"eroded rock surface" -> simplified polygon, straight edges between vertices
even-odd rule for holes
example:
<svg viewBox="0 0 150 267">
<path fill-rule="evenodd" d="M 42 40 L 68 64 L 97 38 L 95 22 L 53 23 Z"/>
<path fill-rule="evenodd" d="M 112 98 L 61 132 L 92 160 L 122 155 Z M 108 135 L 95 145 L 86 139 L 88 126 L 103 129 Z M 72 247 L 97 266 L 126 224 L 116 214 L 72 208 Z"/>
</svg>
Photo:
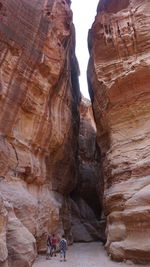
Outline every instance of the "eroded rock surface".
<svg viewBox="0 0 150 267">
<path fill-rule="evenodd" d="M 149 22 L 150 2 L 147 0 L 133 0 L 129 1 L 119 0 L 101 0 L 98 7 L 98 13 L 95 21 L 89 34 L 89 48 L 91 56 L 88 71 L 89 88 L 92 99 L 96 123 L 98 131 L 98 141 L 102 152 L 105 190 L 104 189 L 105 209 L 105 213 L 107 217 L 107 242 L 106 246 L 109 254 L 116 260 L 130 259 L 135 262 L 150 262 L 150 213 L 150 158 L 149 148 L 150 138 L 150 103 L 149 99 L 150 93 L 150 39 Z"/>
<path fill-rule="evenodd" d="M 93 115 L 91 103 L 88 99 L 82 98 L 82 101 L 80 105 L 80 120 L 79 143 L 79 150 L 78 155 L 79 167 L 78 180 L 76 189 L 72 192 L 71 197 L 72 228 L 72 232 L 74 241 L 79 242 L 83 241 L 87 242 L 95 240 L 105 240 L 105 221 L 102 217 L 103 213 L 102 209 L 103 205 L 102 201 L 103 199 L 103 182 L 101 172 L 100 151 L 96 139 L 96 129 L 94 120 Z"/>
<path fill-rule="evenodd" d="M 4 201 L 1 195 L 0 196 L 0 262 L 1 266 L 3 263 L 5 267 L 8 256 L 8 252 L 6 244 L 6 233 L 7 217 L 7 211 L 4 204 Z"/>
<path fill-rule="evenodd" d="M 6 265 L 9 261 L 10 266 L 30 266 L 36 255 L 35 238 L 38 251 L 45 250 L 45 240 L 47 232 L 55 232 L 59 233 L 65 230 L 69 232 L 70 227 L 69 218 L 64 218 L 62 211 L 67 209 L 66 198 L 76 185 L 76 173 L 75 169 L 79 118 L 78 111 L 78 105 L 80 97 L 78 82 L 78 66 L 74 52 L 75 48 L 74 27 L 72 23 L 72 13 L 70 9 L 70 1 L 64 0 L 32 0 L 0 0 L 0 7 L 0 121 L 0 191 L 2 196 L 11 206 L 12 211 L 8 211 L 8 208 L 0 204 L 0 251 L 0 262 Z M 5 215 L 5 211 L 11 215 Z"/>
</svg>

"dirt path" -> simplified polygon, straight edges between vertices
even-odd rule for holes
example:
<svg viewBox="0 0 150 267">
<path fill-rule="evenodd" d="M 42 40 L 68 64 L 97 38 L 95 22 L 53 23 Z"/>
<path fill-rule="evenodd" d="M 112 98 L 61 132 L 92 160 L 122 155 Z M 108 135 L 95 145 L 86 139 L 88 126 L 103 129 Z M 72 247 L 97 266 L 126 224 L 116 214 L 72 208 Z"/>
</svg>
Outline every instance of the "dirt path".
<svg viewBox="0 0 150 267">
<path fill-rule="evenodd" d="M 39 256 L 35 263 L 34 263 L 33 267 L 84 267 L 127 267 L 129 266 L 140 267 L 137 265 L 130 264 L 112 262 L 106 254 L 106 253 L 101 243 L 82 243 L 78 244 L 75 244 L 69 248 L 67 255 L 67 262 L 60 262 L 59 254 L 56 258 L 54 257 L 50 260 L 45 260 L 45 256 Z"/>
</svg>

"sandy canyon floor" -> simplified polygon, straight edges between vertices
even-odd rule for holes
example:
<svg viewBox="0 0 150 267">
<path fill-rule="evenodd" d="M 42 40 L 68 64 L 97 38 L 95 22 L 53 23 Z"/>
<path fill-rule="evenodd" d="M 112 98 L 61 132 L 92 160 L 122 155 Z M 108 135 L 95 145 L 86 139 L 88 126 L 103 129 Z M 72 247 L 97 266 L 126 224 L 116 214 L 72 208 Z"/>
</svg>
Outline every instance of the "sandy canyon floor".
<svg viewBox="0 0 150 267">
<path fill-rule="evenodd" d="M 45 256 L 39 256 L 33 266 L 34 267 L 51 267 L 49 266 L 56 267 L 101 267 L 99 266 L 108 267 L 126 267 L 130 266 L 139 267 L 139 265 L 135 265 L 131 263 L 125 264 L 127 263 L 118 263 L 111 261 L 107 255 L 105 250 L 101 243 L 79 243 L 69 247 L 67 255 L 67 261 L 65 262 L 60 262 L 60 258 L 58 254 L 57 257 L 54 257 L 50 260 L 45 260 Z"/>
</svg>

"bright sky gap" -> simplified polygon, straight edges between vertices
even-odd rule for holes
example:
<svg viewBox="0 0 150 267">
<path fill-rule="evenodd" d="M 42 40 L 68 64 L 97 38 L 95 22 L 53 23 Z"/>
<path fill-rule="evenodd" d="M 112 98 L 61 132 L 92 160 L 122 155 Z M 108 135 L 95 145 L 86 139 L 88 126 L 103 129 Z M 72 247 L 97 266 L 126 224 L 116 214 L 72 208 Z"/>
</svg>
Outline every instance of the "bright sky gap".
<svg viewBox="0 0 150 267">
<path fill-rule="evenodd" d="M 81 73 L 79 78 L 80 82 L 80 89 L 83 96 L 89 99 L 88 87 L 87 82 L 87 78 L 86 74 L 89 57 L 88 47 L 87 43 L 88 31 L 91 27 L 95 17 L 98 3 L 98 0 L 72 0 L 72 3 L 71 7 L 73 11 L 73 20 L 75 25 L 76 31 L 76 53 L 79 63 L 80 69 L 80 73 Z"/>
</svg>

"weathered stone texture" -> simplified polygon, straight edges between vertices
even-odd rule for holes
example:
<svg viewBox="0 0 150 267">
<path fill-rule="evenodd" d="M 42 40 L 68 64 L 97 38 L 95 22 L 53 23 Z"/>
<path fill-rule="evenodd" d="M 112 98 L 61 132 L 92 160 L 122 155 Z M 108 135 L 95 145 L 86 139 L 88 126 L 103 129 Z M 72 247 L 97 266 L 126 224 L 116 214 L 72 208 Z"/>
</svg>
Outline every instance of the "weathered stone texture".
<svg viewBox="0 0 150 267">
<path fill-rule="evenodd" d="M 65 229 L 69 231 L 69 222 L 66 227 L 62 214 L 66 197 L 76 184 L 76 160 L 77 140 L 79 119 L 78 112 L 78 105 L 80 97 L 78 82 L 78 64 L 74 53 L 75 47 L 74 27 L 72 23 L 72 13 L 70 9 L 70 1 L 60 0 L 0 0 L 0 7 L 0 121 L 0 189 L 2 197 L 12 205 L 13 215 L 6 219 L 3 213 L 3 203 L 0 210 L 0 251 L 1 249 L 0 261 L 4 263 L 8 256 L 11 266 L 30 266 L 36 255 L 35 239 L 36 239 L 38 251 L 45 250 L 45 240 L 47 232 L 61 232 Z M 27 245 L 29 251 L 24 250 Z"/>
<path fill-rule="evenodd" d="M 74 241 L 78 242 L 84 241 L 86 242 L 96 240 L 105 240 L 105 220 L 103 220 L 101 216 L 103 212 L 102 213 L 103 202 L 102 204 L 103 194 L 103 184 L 101 172 L 100 151 L 96 139 L 96 129 L 94 120 L 93 115 L 91 103 L 88 99 L 82 98 L 80 106 L 80 120 L 79 143 L 78 158 L 79 164 L 79 168 L 77 185 L 75 189 L 71 195 L 72 199 L 71 200 L 72 226 L 72 232 Z"/>
<path fill-rule="evenodd" d="M 116 260 L 130 259 L 136 262 L 150 262 L 150 196 L 149 192 L 150 188 L 150 128 L 150 88 L 150 34 L 149 27 L 150 19 L 149 15 L 150 9 L 150 2 L 147 0 L 133 0 L 129 1 L 119 0 L 101 0 L 98 7 L 98 13 L 95 21 L 89 33 L 89 48 L 91 56 L 88 71 L 89 88 L 92 99 L 96 123 L 98 131 L 98 141 L 102 151 L 105 191 L 104 189 L 105 212 L 107 219 L 107 242 L 106 246 L 109 254 Z"/>
<path fill-rule="evenodd" d="M 7 217 L 7 210 L 6 210 L 2 196 L 0 194 L 0 264 L 4 263 L 5 265 L 8 256 L 8 252 L 6 244 L 6 233 Z"/>
</svg>

